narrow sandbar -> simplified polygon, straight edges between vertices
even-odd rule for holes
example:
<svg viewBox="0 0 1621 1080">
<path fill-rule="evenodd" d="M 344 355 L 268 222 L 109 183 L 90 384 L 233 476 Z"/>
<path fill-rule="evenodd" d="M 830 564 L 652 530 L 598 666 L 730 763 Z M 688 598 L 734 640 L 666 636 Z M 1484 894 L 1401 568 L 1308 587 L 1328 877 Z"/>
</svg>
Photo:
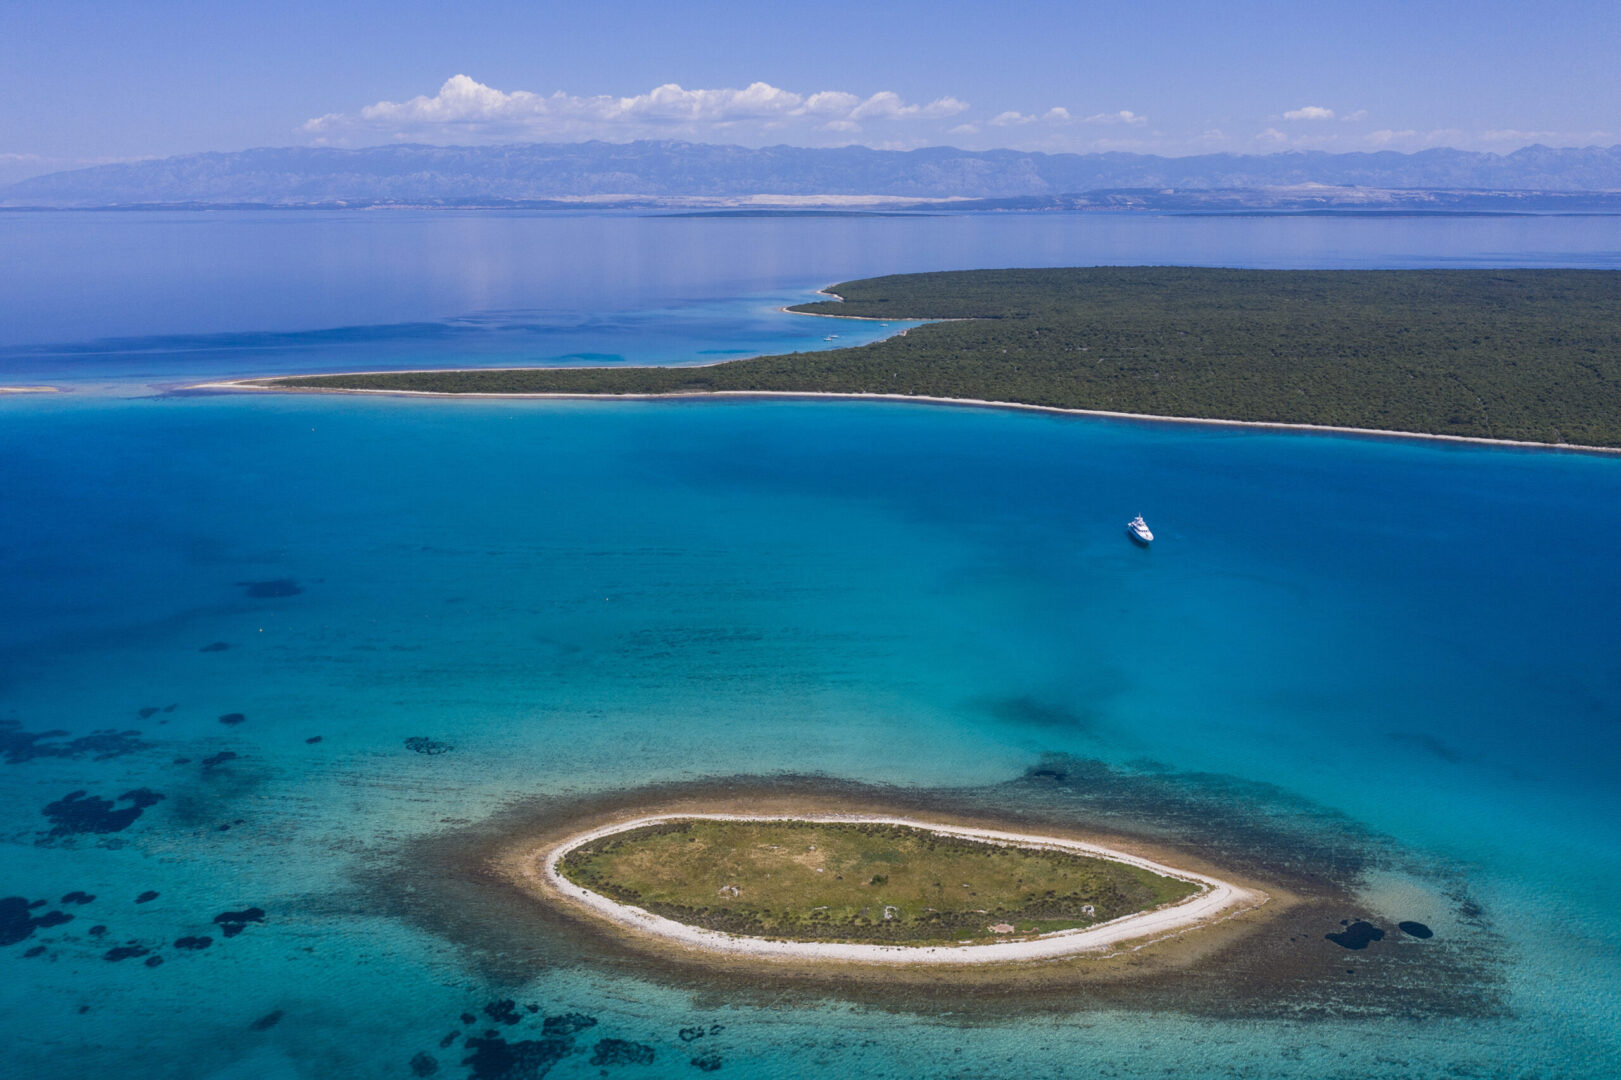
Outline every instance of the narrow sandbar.
<svg viewBox="0 0 1621 1080">
<path fill-rule="evenodd" d="M 757 400 L 825 400 L 896 403 L 1012 411 L 1152 423 L 1200 425 L 1225 428 L 1271 430 L 1384 439 L 1450 443 L 1588 454 L 1621 455 L 1621 448 L 1561 442 L 1545 442 L 1318 424 L 1239 420 L 1062 407 L 993 400 L 890 393 L 848 393 L 825 391 L 705 390 L 642 393 L 429 391 L 412 389 L 269 385 L 267 381 L 281 375 L 246 379 L 213 381 L 185 387 L 194 391 L 372 395 L 476 400 L 511 399 L 566 401 L 687 401 L 708 399 Z M 343 373 L 356 375 L 413 373 L 388 371 Z M 574 371 L 585 368 L 511 369 L 514 370 Z M 688 365 L 691 369 L 719 365 Z"/>
</svg>

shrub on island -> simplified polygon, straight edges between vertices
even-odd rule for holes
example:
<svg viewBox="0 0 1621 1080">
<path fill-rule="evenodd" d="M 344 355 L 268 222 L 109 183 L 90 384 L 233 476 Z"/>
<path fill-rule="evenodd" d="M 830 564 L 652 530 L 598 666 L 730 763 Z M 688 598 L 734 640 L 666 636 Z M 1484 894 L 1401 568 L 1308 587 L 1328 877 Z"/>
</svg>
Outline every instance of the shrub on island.
<svg viewBox="0 0 1621 1080">
<path fill-rule="evenodd" d="M 829 288 L 845 301 L 799 304 L 794 312 L 891 320 L 944 319 L 865 346 L 743 359 L 705 366 L 552 368 L 374 373 L 279 378 L 258 385 L 289 389 L 403 390 L 435 393 L 684 394 L 727 392 L 877 394 L 965 399 L 1161 416 L 1329 426 L 1621 448 L 1621 272 L 1601 270 L 1254 270 L 1166 267 L 1091 268 L 943 272 L 864 279 Z"/>
<path fill-rule="evenodd" d="M 925 945 L 1001 940 L 1079 929 L 1186 899 L 1201 886 L 1119 861 L 1060 850 L 983 841 L 900 824 L 777 820 L 681 819 L 608 834 L 574 848 L 559 861 L 558 871 L 566 880 L 614 900 L 687 925 L 739 935 L 793 940 Z"/>
</svg>

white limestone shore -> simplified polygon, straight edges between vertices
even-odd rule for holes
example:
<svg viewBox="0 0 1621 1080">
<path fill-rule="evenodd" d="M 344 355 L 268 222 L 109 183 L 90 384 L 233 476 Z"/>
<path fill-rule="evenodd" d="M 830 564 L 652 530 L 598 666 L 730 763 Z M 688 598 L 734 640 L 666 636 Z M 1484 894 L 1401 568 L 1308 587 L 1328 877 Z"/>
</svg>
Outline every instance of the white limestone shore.
<svg viewBox="0 0 1621 1080">
<path fill-rule="evenodd" d="M 849 393 L 818 391 L 706 390 L 637 394 L 534 392 L 451 392 L 396 389 L 277 386 L 264 385 L 265 380 L 298 377 L 275 375 L 192 384 L 184 389 L 195 391 L 373 395 L 477 400 L 628 401 L 688 401 L 702 399 L 782 399 L 872 401 L 1004 410 L 1146 422 L 1287 431 L 1404 440 L 1414 440 L 1588 454 L 1621 455 L 1621 448 L 1568 443 L 1556 443 L 1331 425 L 1176 416 L 1048 406 L 992 400 L 889 393 Z M 349 375 L 437 373 L 456 369 L 413 369 L 409 371 L 369 371 L 334 373 Z M 526 369 L 476 369 L 481 370 L 530 370 Z M 688 365 L 694 368 L 716 365 Z"/>
<path fill-rule="evenodd" d="M 607 825 L 558 841 L 533 858 L 525 872 L 540 888 L 582 911 L 638 935 L 683 948 L 743 959 L 913 965 L 1005 964 L 1024 961 L 1051 960 L 1082 954 L 1111 955 L 1125 945 L 1135 949 L 1260 906 L 1270 899 L 1265 893 L 1105 847 L 1072 839 L 955 826 L 911 818 L 860 814 L 759 814 L 673 813 L 644 816 Z M 751 821 L 797 820 L 847 824 L 895 824 L 982 842 L 1061 851 L 1115 860 L 1198 885 L 1200 890 L 1185 900 L 1088 927 L 1015 940 L 956 945 L 920 946 L 791 941 L 744 936 L 694 927 L 616 901 L 567 880 L 558 870 L 559 863 L 572 850 L 602 837 L 648 825 L 692 819 Z"/>
</svg>

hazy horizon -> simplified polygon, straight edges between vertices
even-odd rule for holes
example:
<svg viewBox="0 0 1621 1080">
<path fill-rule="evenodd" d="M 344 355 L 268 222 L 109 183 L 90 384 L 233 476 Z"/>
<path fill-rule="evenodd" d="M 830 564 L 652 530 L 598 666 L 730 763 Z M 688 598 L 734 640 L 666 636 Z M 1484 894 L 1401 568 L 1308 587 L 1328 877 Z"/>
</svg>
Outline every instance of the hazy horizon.
<svg viewBox="0 0 1621 1080">
<path fill-rule="evenodd" d="M 750 149 L 866 149 L 902 152 L 948 150 L 970 153 L 1011 152 L 1052 156 L 1092 156 L 1122 154 L 1175 160 L 1206 157 L 1267 158 L 1314 155 L 1395 154 L 1410 157 L 1432 151 L 1447 150 L 1505 158 L 1529 149 L 1611 150 L 1621 146 L 1621 134 L 1593 132 L 1593 136 L 1608 136 L 1585 142 L 1531 141 L 1511 147 L 1488 148 L 1441 144 L 1404 148 L 1374 145 L 1355 148 L 1307 145 L 1241 148 L 1134 149 L 1122 146 L 1089 149 L 1025 148 L 1012 145 L 969 146 L 966 139 L 926 142 L 911 146 L 877 145 L 859 141 L 820 143 L 801 141 L 731 141 L 721 138 L 685 138 L 655 133 L 621 137 L 610 133 L 589 136 L 485 141 L 446 142 L 423 138 L 343 143 L 322 140 L 270 142 L 228 149 L 209 148 L 167 153 L 75 159 L 23 153 L 0 153 L 0 186 L 51 174 L 115 164 L 130 164 L 200 156 L 270 150 L 321 149 L 357 151 L 395 147 L 419 146 L 452 149 L 546 146 L 572 146 L 595 143 L 623 146 L 656 142 Z"/>
<path fill-rule="evenodd" d="M 963 4 L 759 10 L 743 21 L 718 5 L 606 12 L 543 10 L 502 2 L 471 13 L 422 4 L 357 3 L 338 10 L 299 0 L 275 11 L 67 3 L 14 11 L 0 50 L 0 183 L 95 164 L 274 146 L 483 145 L 658 138 L 739 146 L 1006 149 L 1052 153 L 1261 154 L 1291 150 L 1412 152 L 1437 147 L 1506 153 L 1528 146 L 1607 146 L 1621 143 L 1621 95 L 1595 42 L 1621 37 L 1621 13 L 1600 4 L 1563 11 L 1556 20 L 1508 3 L 1474 4 L 1465 20 L 1443 7 L 1411 8 L 1379 0 L 1350 13 L 1309 12 L 1256 0 L 1211 15 L 1172 7 L 1039 7 L 991 14 Z"/>
<path fill-rule="evenodd" d="M 620 143 L 601 141 L 451 146 L 417 143 L 358 148 L 292 146 L 184 156 L 63 171 L 0 186 L 0 205 L 8 208 L 311 205 L 682 205 L 930 205 L 946 199 L 965 209 L 1190 210 L 1415 209 L 1425 211 L 1612 211 L 1621 185 L 1621 147 L 1573 149 L 1527 148 L 1506 155 L 1442 148 L 1414 153 L 1293 151 L 1266 155 L 1209 154 L 1174 157 L 1130 153 L 1048 154 L 1038 151 L 974 151 L 942 146 L 899 152 L 858 146 L 811 148 L 782 145 L 759 148 L 659 139 Z"/>
</svg>

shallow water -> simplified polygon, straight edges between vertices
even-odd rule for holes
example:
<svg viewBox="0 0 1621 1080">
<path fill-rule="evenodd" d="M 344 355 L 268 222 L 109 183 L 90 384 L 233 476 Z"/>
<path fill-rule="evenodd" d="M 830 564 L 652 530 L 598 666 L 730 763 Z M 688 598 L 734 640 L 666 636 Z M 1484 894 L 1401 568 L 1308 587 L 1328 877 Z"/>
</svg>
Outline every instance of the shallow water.
<svg viewBox="0 0 1621 1080">
<path fill-rule="evenodd" d="M 569 349 L 664 363 L 838 331 L 770 309 L 838 277 L 903 268 L 1107 261 L 1307 265 L 1617 265 L 1615 229 L 1566 219 L 1418 221 L 959 218 L 744 221 L 357 215 L 0 215 L 0 251 L 40 266 L 5 315 L 0 382 L 59 381 L 75 393 L 0 401 L 0 718 L 3 893 L 74 916 L 0 948 L 2 1021 L 16 1076 L 409 1076 L 420 1052 L 448 1076 L 476 1075 L 499 1049 L 438 1045 L 451 1030 L 495 1031 L 561 1076 L 698 1074 L 713 1055 L 728 1075 L 1607 1075 L 1617 1069 L 1618 935 L 1606 904 L 1621 880 L 1617 806 L 1621 461 L 1605 457 L 889 404 L 442 401 L 161 395 L 150 385 L 215 374 L 393 363 L 510 362 L 566 337 Z M 687 982 L 573 954 L 537 922 L 533 969 L 479 953 L 497 939 L 473 914 L 480 895 L 376 884 L 401 853 L 533 797 L 582 798 L 648 784 L 791 772 L 918 789 L 978 790 L 988 806 L 1095 815 L 1085 762 L 1103 762 L 1146 822 L 1159 806 L 1260 823 L 1322 861 L 1357 852 L 1362 908 L 1341 914 L 1423 921 L 1445 942 L 1489 943 L 1496 1015 L 1342 1004 L 1292 1020 L 1274 1008 L 1229 1017 L 1076 998 L 1028 1016 L 935 1010 Z M 590 1063 L 605 1038 L 652 1048 L 654 1065 Z M 453 330 L 492 308 L 527 313 L 491 335 Z M 275 346 L 192 350 L 198 335 L 270 336 Z M 1131 547 L 1121 526 L 1138 511 L 1156 528 L 1153 551 Z M 332 327 L 430 325 L 357 340 Z M 229 938 L 215 915 L 264 909 Z M 481 1012 L 505 997 L 517 1002 L 516 1025 Z M 1057 795 L 1028 770 L 1074 773 Z M 1351 972 L 1394 943 L 1343 954 Z M 73 744 L 104 728 L 136 734 Z"/>
</svg>

